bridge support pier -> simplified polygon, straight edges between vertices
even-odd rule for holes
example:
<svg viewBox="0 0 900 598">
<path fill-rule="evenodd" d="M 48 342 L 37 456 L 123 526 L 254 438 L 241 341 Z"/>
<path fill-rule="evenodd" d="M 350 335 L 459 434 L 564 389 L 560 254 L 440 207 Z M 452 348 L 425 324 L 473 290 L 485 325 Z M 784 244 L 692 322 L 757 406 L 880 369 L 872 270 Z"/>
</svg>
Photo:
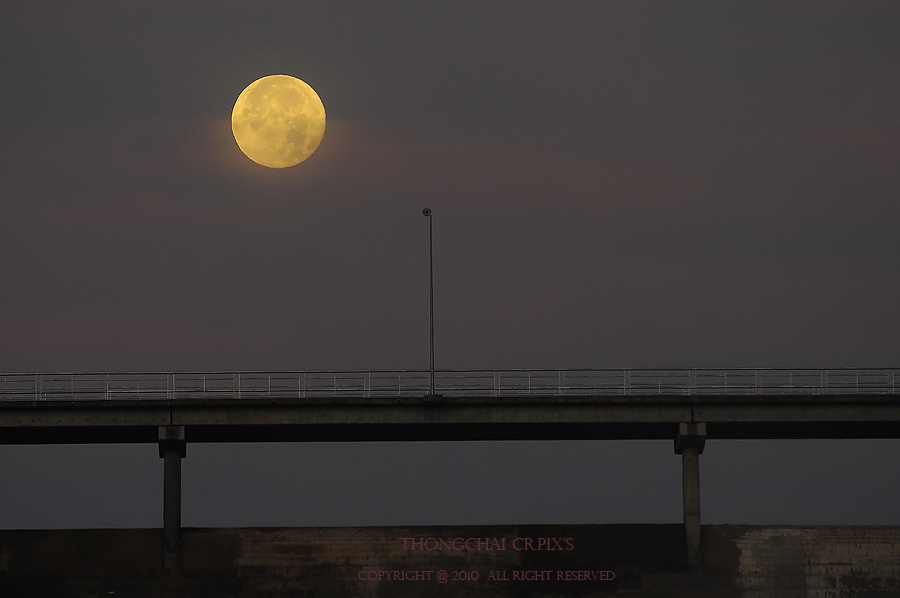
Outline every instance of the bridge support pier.
<svg viewBox="0 0 900 598">
<path fill-rule="evenodd" d="M 675 441 L 675 452 L 682 455 L 683 483 L 683 508 L 687 555 L 688 564 L 693 568 L 701 563 L 700 541 L 701 537 L 699 460 L 699 456 L 702 452 L 705 445 L 706 435 L 706 423 L 681 423 Z"/>
<path fill-rule="evenodd" d="M 181 459 L 186 456 L 186 445 L 184 431 L 184 426 L 160 426 L 159 431 L 158 442 L 160 458 L 164 458 L 163 518 L 164 544 L 164 564 L 166 568 L 177 568 L 179 564 L 179 546 L 181 522 Z"/>
</svg>

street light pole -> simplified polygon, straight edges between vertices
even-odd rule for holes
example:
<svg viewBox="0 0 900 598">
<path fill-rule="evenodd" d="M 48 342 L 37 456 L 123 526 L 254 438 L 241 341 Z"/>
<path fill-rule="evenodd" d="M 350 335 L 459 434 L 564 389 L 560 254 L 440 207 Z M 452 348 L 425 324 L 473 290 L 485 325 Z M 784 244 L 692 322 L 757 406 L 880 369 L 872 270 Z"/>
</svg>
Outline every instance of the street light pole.
<svg viewBox="0 0 900 598">
<path fill-rule="evenodd" d="M 424 208 L 422 212 L 429 220 L 429 240 L 430 282 L 430 389 L 429 396 L 435 396 L 435 380 L 434 357 L 434 300 L 433 277 L 433 227 L 432 212 L 430 208 Z"/>
</svg>

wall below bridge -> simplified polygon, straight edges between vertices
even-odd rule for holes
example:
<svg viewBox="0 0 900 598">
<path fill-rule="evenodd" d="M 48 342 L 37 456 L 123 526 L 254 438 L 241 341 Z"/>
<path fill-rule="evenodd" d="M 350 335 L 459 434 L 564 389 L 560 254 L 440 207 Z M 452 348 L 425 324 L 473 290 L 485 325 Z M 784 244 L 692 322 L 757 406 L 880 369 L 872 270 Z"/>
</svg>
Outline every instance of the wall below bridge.
<svg viewBox="0 0 900 598">
<path fill-rule="evenodd" d="M 183 529 L 178 569 L 164 568 L 162 530 L 0 530 L 0 597 L 140 598 L 153 596 L 208 597 L 352 597 L 461 596 L 472 597 L 521 596 L 548 598 L 600 596 L 657 597 L 900 597 L 900 527 L 806 527 L 702 526 L 702 565 L 691 572 L 686 562 L 683 525 L 550 525 L 334 528 L 265 528 Z"/>
</svg>

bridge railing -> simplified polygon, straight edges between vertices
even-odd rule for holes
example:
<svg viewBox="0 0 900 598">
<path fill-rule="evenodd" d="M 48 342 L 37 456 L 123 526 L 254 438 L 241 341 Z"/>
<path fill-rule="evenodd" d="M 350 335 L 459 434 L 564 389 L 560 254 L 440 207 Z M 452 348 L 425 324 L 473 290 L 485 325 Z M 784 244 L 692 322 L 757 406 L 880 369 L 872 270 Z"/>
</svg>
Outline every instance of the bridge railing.
<svg viewBox="0 0 900 598">
<path fill-rule="evenodd" d="M 900 369 L 883 368 L 784 369 L 562 369 L 436 370 L 436 393 L 450 397 L 482 396 L 515 397 L 534 396 L 649 395 L 760 395 L 823 394 L 900 394 Z M 259 398 L 394 397 L 402 398 L 423 397 L 429 390 L 429 372 L 425 370 L 356 370 L 352 371 L 317 371 L 171 372 L 0 374 L 0 400 L 163 399 L 204 398 L 238 399 Z"/>
</svg>

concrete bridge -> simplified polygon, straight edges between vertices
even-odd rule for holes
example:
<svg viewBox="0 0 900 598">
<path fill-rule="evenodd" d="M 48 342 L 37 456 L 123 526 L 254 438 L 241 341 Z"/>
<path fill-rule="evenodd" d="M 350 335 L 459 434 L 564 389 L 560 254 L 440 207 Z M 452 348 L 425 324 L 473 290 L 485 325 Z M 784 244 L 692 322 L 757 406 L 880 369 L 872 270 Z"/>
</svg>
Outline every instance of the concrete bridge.
<svg viewBox="0 0 900 598">
<path fill-rule="evenodd" d="M 181 517 L 181 464 L 188 442 L 372 441 L 670 439 L 683 462 L 684 525 L 688 564 L 698 563 L 700 542 L 699 457 L 709 439 L 900 438 L 900 369 L 726 369 L 554 370 L 473 370 L 436 372 L 436 394 L 430 394 L 430 372 L 406 370 L 386 371 L 0 374 L 0 444 L 102 443 L 157 443 L 164 462 L 164 530 L 167 564 L 177 568 Z"/>
</svg>

